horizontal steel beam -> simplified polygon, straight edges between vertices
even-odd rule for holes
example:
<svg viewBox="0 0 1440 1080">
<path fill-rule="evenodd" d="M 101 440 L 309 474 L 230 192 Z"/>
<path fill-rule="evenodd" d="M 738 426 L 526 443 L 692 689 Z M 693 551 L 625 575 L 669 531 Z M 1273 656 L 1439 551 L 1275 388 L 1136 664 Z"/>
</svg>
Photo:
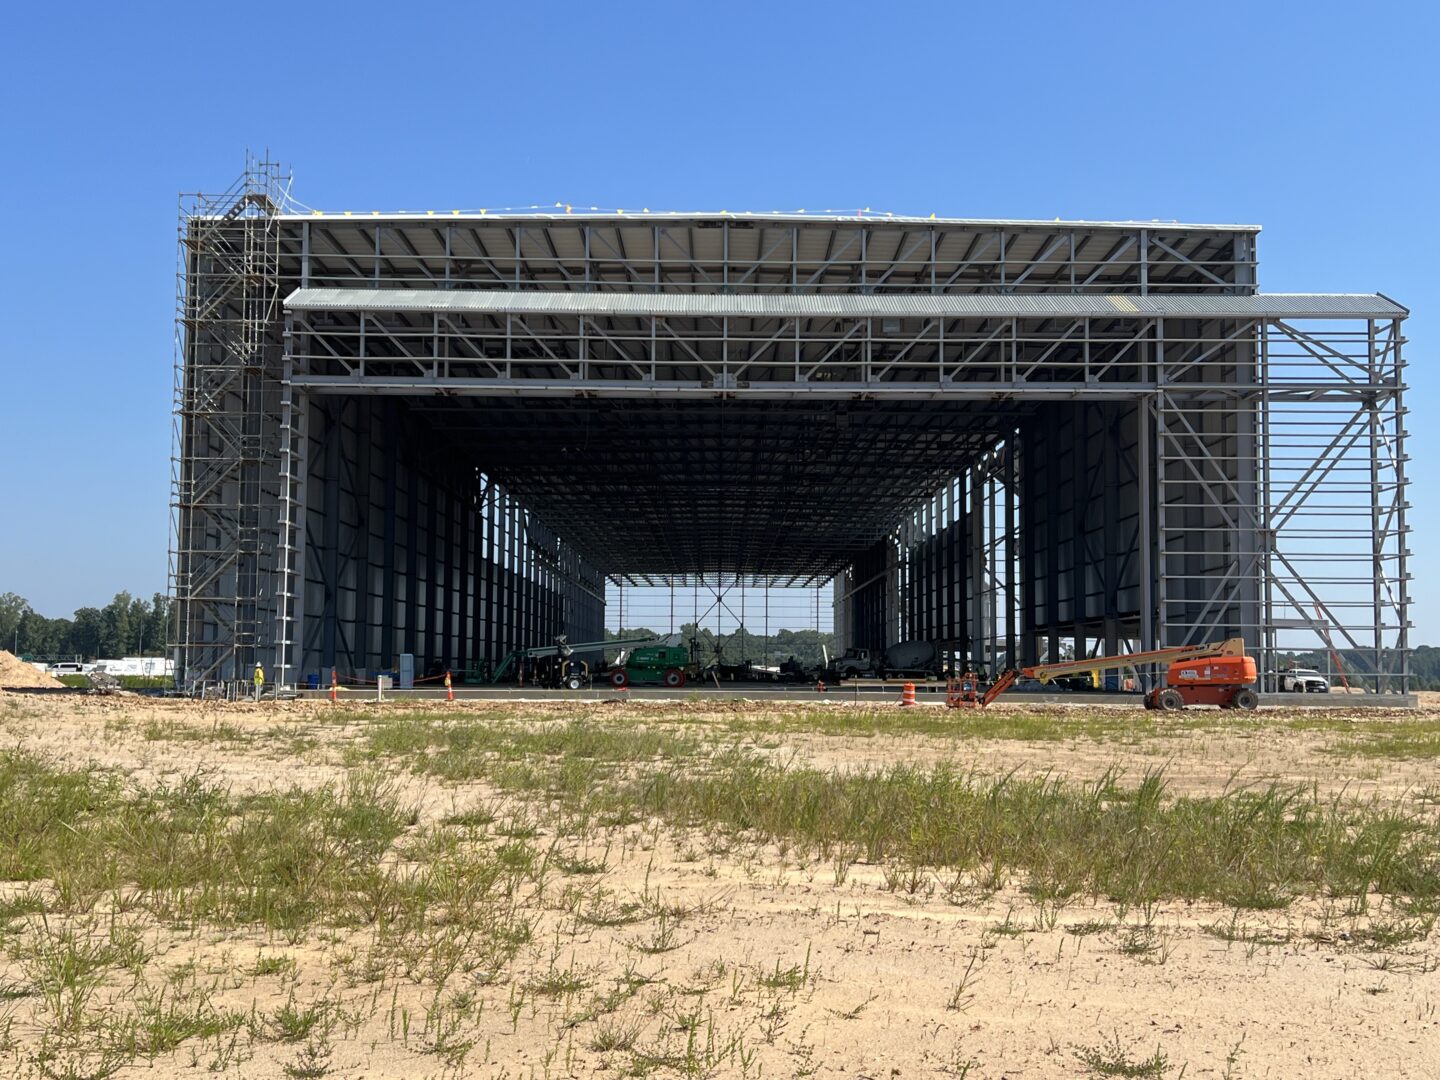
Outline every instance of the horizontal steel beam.
<svg viewBox="0 0 1440 1080">
<path fill-rule="evenodd" d="M 814 400 L 837 399 L 880 400 L 884 399 L 1015 402 L 1136 400 L 1158 392 L 1158 385 L 1147 383 L 1086 384 L 993 382 L 868 382 L 862 383 L 777 381 L 722 387 L 699 381 L 677 381 L 585 379 L 451 378 L 375 376 L 353 375 L 296 375 L 291 383 L 313 393 L 456 397 L 516 397 L 764 399 L 800 398 Z M 1245 400 L 1268 396 L 1270 400 L 1352 400 L 1386 393 L 1384 386 L 1325 383 L 1289 383 L 1267 387 L 1219 383 L 1182 383 L 1168 387 L 1191 400 Z"/>
<path fill-rule="evenodd" d="M 301 288 L 290 293 L 283 303 L 289 311 L 326 312 L 373 311 L 427 313 L 470 313 L 529 315 L 650 316 L 688 318 L 1106 318 L 1144 316 L 1211 319 L 1350 318 L 1405 318 L 1408 309 L 1378 294 L 1135 295 L 927 294 L 814 293 L 796 294 L 444 289 Z"/>
</svg>

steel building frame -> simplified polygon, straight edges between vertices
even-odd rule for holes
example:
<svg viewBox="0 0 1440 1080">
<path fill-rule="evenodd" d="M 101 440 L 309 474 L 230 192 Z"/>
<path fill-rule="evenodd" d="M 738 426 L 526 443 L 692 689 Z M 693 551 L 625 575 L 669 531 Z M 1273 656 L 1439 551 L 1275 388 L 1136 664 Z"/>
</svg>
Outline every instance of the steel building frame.
<svg viewBox="0 0 1440 1080">
<path fill-rule="evenodd" d="M 187 214 L 175 572 L 181 667 L 189 684 L 232 676 L 257 657 L 277 665 L 282 683 L 331 666 L 362 675 L 388 664 L 400 648 L 446 666 L 603 625 L 604 580 L 668 584 L 720 574 L 774 582 L 836 582 L 835 626 L 846 642 L 876 646 L 926 636 L 987 669 L 1048 656 L 1244 635 L 1268 668 L 1282 650 L 1316 645 L 1325 633 L 1362 660 L 1359 678 L 1378 691 L 1408 689 L 1403 307 L 1379 295 L 1265 295 L 1256 288 L 1255 227 L 745 215 L 314 215 L 257 205 L 247 188 L 238 239 L 227 239 L 229 210 L 207 202 Z M 213 425 L 197 407 L 211 365 L 258 378 L 261 454 L 251 459 L 205 433 Z M 247 348 L 214 328 L 215 245 L 267 251 Z M 262 473 L 263 481 L 226 488 L 228 503 L 196 497 L 220 468 Z M 241 524 L 262 518 L 272 491 L 280 513 L 245 547 Z M 221 412 L 239 428 L 245 395 L 230 394 Z"/>
</svg>

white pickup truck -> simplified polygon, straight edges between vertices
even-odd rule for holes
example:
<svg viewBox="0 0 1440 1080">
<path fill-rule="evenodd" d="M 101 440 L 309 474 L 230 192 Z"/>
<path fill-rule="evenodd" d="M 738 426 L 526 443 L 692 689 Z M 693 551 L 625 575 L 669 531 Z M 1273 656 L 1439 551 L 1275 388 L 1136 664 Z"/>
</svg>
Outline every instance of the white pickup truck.
<svg viewBox="0 0 1440 1080">
<path fill-rule="evenodd" d="M 1328 693 L 1331 688 L 1328 680 L 1312 669 L 1291 669 L 1278 673 L 1278 690 L 1283 693 Z"/>
</svg>

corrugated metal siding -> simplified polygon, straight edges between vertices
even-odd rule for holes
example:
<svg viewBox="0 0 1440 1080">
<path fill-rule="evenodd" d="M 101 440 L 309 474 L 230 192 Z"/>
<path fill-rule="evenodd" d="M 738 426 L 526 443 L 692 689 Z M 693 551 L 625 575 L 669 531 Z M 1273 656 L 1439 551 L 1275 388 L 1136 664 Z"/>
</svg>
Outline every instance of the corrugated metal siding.
<svg viewBox="0 0 1440 1080">
<path fill-rule="evenodd" d="M 1394 318 L 1409 314 L 1406 308 L 1378 294 L 1263 294 L 1247 296 L 1180 295 L 892 295 L 834 294 L 766 295 L 402 289 L 339 289 L 301 288 L 286 298 L 285 307 L 299 311 L 471 312 L 505 314 L 768 318 L 802 317 L 875 318 L 978 318 L 1043 317 L 1098 318 L 1131 315 L 1207 318 Z"/>
</svg>

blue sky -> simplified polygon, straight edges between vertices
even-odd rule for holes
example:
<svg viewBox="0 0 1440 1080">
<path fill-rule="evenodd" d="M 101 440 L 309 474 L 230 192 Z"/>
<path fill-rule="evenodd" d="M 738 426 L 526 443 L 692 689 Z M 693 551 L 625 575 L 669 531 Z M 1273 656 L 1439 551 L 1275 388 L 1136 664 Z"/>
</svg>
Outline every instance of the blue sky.
<svg viewBox="0 0 1440 1080">
<path fill-rule="evenodd" d="M 120 587 L 143 593 L 164 587 L 177 191 L 224 189 L 251 147 L 292 165 L 298 199 L 330 209 L 497 207 L 561 200 L 583 205 L 688 209 L 857 208 L 962 216 L 1171 219 L 1262 224 L 1261 285 L 1269 291 L 1382 291 L 1409 305 L 1416 641 L 1440 641 L 1433 500 L 1436 298 L 1440 92 L 1434 51 L 1440 28 L 1434 5 L 1418 3 L 861 4 L 299 4 L 271 7 L 22 4 L 8 16 L 0 78 L 4 159 L 0 187 L 6 221 L 0 270 L 0 446 L 6 465 L 0 528 L 0 591 L 17 591 L 50 616 L 104 600 Z"/>
</svg>

